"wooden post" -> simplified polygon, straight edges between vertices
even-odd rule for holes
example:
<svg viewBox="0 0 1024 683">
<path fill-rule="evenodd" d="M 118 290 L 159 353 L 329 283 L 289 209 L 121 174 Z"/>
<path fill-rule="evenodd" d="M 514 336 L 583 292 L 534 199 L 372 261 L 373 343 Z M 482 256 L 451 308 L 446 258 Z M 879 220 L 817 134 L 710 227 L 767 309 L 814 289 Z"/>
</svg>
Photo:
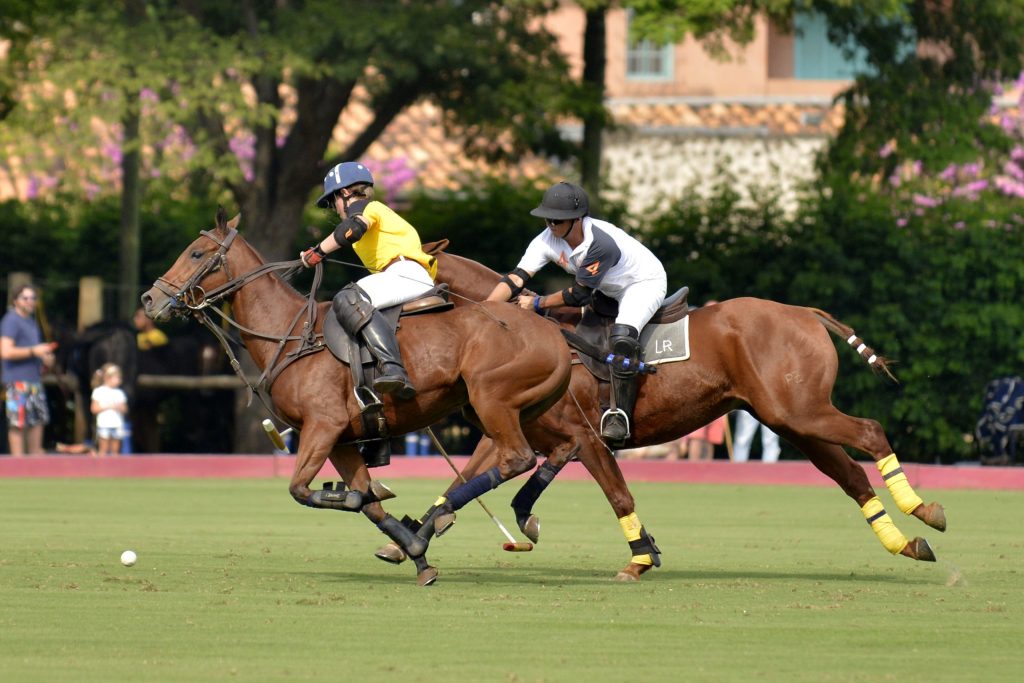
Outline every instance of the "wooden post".
<svg viewBox="0 0 1024 683">
<path fill-rule="evenodd" d="M 77 329 L 81 331 L 93 324 L 103 320 L 103 282 L 100 277 L 92 276 L 88 276 L 80 278 L 79 291 L 78 318 Z"/>
<path fill-rule="evenodd" d="M 93 324 L 103 320 L 103 279 L 96 276 L 87 276 L 81 278 L 79 282 L 79 295 L 77 328 L 79 332 Z M 90 386 L 80 387 L 76 394 L 74 424 L 74 436 L 76 443 L 81 443 L 87 433 L 87 420 L 91 420 L 91 412 L 89 408 L 91 398 L 91 390 Z"/>
</svg>

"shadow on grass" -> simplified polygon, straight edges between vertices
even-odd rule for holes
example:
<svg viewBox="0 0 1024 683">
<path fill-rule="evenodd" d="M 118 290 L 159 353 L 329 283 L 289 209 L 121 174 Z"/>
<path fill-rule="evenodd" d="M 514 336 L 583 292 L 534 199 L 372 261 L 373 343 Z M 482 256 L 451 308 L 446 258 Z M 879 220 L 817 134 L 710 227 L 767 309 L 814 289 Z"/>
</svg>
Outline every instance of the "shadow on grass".
<svg viewBox="0 0 1024 683">
<path fill-rule="evenodd" d="M 690 584 L 716 582 L 728 583 L 740 581 L 802 581 L 815 584 L 820 583 L 931 584 L 935 582 L 928 577 L 888 572 L 849 571 L 841 572 L 805 572 L 725 570 L 717 571 L 695 570 L 655 570 L 641 578 L 639 582 L 618 582 L 614 573 L 601 569 L 532 565 L 527 568 L 491 566 L 437 567 L 439 575 L 436 583 L 465 583 L 514 586 L 543 584 L 602 585 L 612 583 L 621 583 L 625 585 L 654 585 L 660 583 L 679 583 Z M 347 584 L 411 585 L 416 583 L 416 574 L 412 563 L 396 567 L 382 566 L 380 572 L 369 572 L 357 570 L 338 572 L 302 572 L 293 574 L 308 579 Z"/>
</svg>

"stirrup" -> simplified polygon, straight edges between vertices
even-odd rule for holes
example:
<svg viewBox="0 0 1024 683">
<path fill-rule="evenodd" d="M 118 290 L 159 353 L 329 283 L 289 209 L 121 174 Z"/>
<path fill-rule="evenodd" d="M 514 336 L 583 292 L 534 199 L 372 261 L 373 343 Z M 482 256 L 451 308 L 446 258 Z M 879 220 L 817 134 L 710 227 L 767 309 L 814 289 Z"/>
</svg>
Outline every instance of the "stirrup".
<svg viewBox="0 0 1024 683">
<path fill-rule="evenodd" d="M 356 386 L 354 389 L 354 395 L 359 406 L 360 410 L 362 414 L 377 412 L 383 410 L 383 403 L 380 397 L 372 391 L 369 387 L 363 386 Z"/>
<path fill-rule="evenodd" d="M 601 418 L 600 427 L 601 437 L 608 439 L 612 439 L 616 441 L 624 441 L 631 437 L 630 423 L 629 419 L 625 412 L 617 408 L 615 409 L 609 409 L 605 411 Z M 606 431 L 610 418 L 620 415 L 625 425 L 625 433 L 622 437 L 617 436 L 613 437 L 607 435 Z"/>
</svg>

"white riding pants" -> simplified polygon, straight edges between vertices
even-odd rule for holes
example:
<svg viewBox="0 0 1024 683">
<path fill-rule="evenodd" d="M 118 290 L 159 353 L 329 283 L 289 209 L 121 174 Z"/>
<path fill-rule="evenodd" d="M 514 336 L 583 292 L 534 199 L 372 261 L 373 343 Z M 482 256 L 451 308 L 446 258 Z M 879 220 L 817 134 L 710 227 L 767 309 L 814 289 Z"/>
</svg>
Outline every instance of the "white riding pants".
<svg viewBox="0 0 1024 683">
<path fill-rule="evenodd" d="M 435 285 L 428 272 L 420 263 L 414 260 L 402 258 L 389 266 L 383 271 L 371 274 L 358 280 L 357 284 L 366 292 L 375 308 L 381 309 L 410 301 L 426 294 L 432 290 Z"/>
<path fill-rule="evenodd" d="M 667 286 L 666 279 L 662 277 L 649 280 L 640 281 L 627 286 L 615 297 L 619 303 L 619 309 L 614 323 L 633 326 L 636 330 L 641 331 L 665 300 Z"/>
</svg>

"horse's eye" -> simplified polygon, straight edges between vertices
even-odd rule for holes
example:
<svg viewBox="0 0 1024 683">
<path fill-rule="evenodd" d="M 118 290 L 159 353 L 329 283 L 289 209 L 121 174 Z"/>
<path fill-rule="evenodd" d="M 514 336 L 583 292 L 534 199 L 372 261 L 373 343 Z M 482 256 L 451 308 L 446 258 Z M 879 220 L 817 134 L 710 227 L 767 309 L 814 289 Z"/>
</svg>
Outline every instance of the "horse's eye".
<svg viewBox="0 0 1024 683">
<path fill-rule="evenodd" d="M 191 253 L 190 257 L 194 260 L 197 260 L 203 257 L 204 253 L 203 251 L 199 250 L 195 250 Z"/>
</svg>

